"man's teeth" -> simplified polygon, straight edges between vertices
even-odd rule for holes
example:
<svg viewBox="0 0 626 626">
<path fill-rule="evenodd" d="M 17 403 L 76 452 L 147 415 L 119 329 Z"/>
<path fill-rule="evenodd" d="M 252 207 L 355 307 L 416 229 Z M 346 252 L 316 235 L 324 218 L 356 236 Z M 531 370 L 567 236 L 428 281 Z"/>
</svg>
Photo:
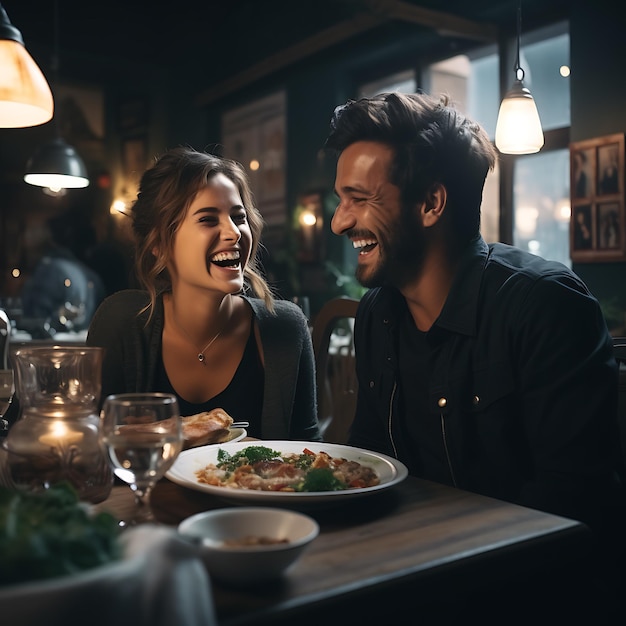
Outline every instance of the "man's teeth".
<svg viewBox="0 0 626 626">
<path fill-rule="evenodd" d="M 373 246 L 377 243 L 375 239 L 370 239 L 372 240 L 353 240 L 353 245 L 354 249 L 361 249 L 367 246 Z"/>
</svg>

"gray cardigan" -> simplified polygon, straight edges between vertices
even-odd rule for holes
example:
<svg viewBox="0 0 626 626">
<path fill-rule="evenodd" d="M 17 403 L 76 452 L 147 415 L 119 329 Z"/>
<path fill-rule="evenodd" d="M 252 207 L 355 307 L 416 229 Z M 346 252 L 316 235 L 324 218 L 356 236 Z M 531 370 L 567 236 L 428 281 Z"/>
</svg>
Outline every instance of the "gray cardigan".
<svg viewBox="0 0 626 626">
<path fill-rule="evenodd" d="M 261 430 L 263 439 L 316 441 L 321 439 L 317 418 L 314 354 L 306 318 L 298 306 L 288 301 L 276 300 L 275 314 L 271 314 L 261 299 L 244 297 L 251 307 L 260 332 L 265 364 L 265 378 Z M 154 314 L 147 325 L 148 312 L 139 313 L 149 302 L 148 292 L 137 290 L 124 290 L 110 296 L 102 302 L 91 321 L 86 345 L 105 347 L 105 354 L 103 363 L 101 404 L 108 394 L 119 393 L 155 391 L 155 382 L 162 341 L 164 314 L 162 297 L 157 298 Z"/>
</svg>

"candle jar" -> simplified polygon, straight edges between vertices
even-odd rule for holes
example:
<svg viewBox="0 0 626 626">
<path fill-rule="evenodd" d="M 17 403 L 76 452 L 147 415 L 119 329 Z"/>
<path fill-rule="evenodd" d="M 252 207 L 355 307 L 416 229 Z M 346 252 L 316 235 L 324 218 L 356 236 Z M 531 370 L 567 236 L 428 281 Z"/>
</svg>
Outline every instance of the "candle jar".
<svg viewBox="0 0 626 626">
<path fill-rule="evenodd" d="M 113 482 L 113 475 L 107 458 L 99 443 L 100 419 L 98 409 L 101 390 L 101 376 L 103 348 L 77 346 L 20 348 L 15 354 L 17 381 L 15 394 L 19 404 L 20 413 L 3 443 L 5 450 L 5 474 L 15 488 L 41 489 L 62 481 L 68 481 L 76 490 L 80 499 L 95 503 L 103 501 L 109 495 Z"/>
</svg>

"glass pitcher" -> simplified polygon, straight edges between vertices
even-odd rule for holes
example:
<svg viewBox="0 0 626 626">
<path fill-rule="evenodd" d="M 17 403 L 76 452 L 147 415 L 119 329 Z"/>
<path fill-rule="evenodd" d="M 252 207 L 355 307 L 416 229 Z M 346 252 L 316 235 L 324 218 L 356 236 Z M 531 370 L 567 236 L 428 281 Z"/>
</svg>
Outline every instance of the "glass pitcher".
<svg viewBox="0 0 626 626">
<path fill-rule="evenodd" d="M 80 499 L 97 503 L 107 498 L 112 488 L 113 476 L 108 460 L 99 443 L 99 416 L 98 409 L 101 390 L 101 374 L 104 348 L 76 346 L 20 348 L 15 354 L 16 373 L 17 377 L 16 394 L 20 409 L 19 417 L 11 428 L 4 442 L 8 474 L 13 485 L 18 488 L 35 489 L 45 488 L 60 481 L 69 481 L 77 491 Z"/>
</svg>

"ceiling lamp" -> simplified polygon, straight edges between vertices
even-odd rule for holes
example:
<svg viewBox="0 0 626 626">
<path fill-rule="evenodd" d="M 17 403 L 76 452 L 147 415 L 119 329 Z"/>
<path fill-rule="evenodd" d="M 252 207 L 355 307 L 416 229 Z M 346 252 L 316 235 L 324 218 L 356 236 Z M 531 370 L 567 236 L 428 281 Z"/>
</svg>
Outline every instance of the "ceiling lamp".
<svg viewBox="0 0 626 626">
<path fill-rule="evenodd" d="M 40 146 L 29 160 L 26 166 L 25 182 L 34 185 L 48 188 L 55 192 L 69 188 L 83 188 L 89 185 L 89 181 L 85 164 L 76 151 L 61 138 L 57 137 L 51 141 Z"/>
<path fill-rule="evenodd" d="M 66 189 L 83 188 L 89 186 L 89 181 L 85 164 L 74 148 L 66 143 L 61 137 L 55 119 L 53 123 L 56 130 L 56 137 L 51 141 L 40 146 L 28 161 L 24 178 L 26 183 L 46 188 L 56 195 Z M 55 1 L 55 23 L 54 27 L 55 41 L 55 52 L 52 63 L 56 81 L 58 84 L 58 69 L 59 65 L 58 44 L 58 5 Z"/>
<path fill-rule="evenodd" d="M 40 69 L 26 49 L 20 31 L 12 25 L 5 10 L 0 3 L 0 128 L 20 128 L 40 125 L 50 120 L 53 116 L 54 104 L 53 97 L 47 81 Z"/>
<path fill-rule="evenodd" d="M 517 22 L 517 50 L 514 70 L 516 78 L 512 88 L 506 95 L 501 104 L 496 127 L 495 142 L 496 146 L 500 152 L 508 154 L 529 154 L 538 152 L 544 144 L 544 138 L 540 120 L 535 102 L 529 90 L 523 86 L 524 71 L 520 66 L 521 12 L 521 0 L 518 7 Z"/>
</svg>

